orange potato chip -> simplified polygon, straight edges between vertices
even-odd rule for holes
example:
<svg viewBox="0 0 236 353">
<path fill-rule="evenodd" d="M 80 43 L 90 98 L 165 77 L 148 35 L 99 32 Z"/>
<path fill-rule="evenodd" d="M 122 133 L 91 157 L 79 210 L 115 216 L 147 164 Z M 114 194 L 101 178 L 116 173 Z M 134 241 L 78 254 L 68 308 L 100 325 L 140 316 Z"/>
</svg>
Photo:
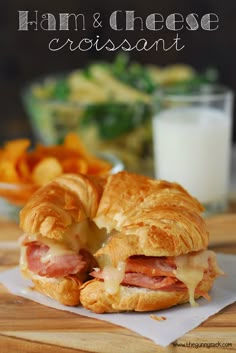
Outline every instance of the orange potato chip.
<svg viewBox="0 0 236 353">
<path fill-rule="evenodd" d="M 84 146 L 81 142 L 77 134 L 73 133 L 68 133 L 65 138 L 64 140 L 64 144 L 65 148 L 67 148 L 73 150 L 77 152 L 77 155 L 87 157 L 89 156 L 89 152 L 86 150 Z"/>
<path fill-rule="evenodd" d="M 101 160 L 97 158 L 93 157 L 91 157 L 89 161 L 88 174 L 96 175 L 100 175 L 109 172 L 109 171 L 111 168 L 111 164 L 108 162 L 104 160 Z"/>
<path fill-rule="evenodd" d="M 32 179 L 34 183 L 40 186 L 45 184 L 54 178 L 62 174 L 63 172 L 61 165 L 56 158 L 50 157 L 46 158 L 45 158 L 37 164 L 37 165 L 34 169 L 32 175 Z"/>
<path fill-rule="evenodd" d="M 14 164 L 10 161 L 5 160 L 0 163 L 0 180 L 3 182 L 7 182 L 14 183 L 19 181 L 19 178 Z"/>
<path fill-rule="evenodd" d="M 32 181 L 32 177 L 31 174 L 32 174 L 30 166 L 28 163 L 27 159 L 27 155 L 23 155 L 19 160 L 16 166 L 17 171 L 20 179 L 21 181 L 28 182 Z"/>
<path fill-rule="evenodd" d="M 68 158 L 61 161 L 61 163 L 63 170 L 64 173 L 76 173 L 74 174 L 81 173 L 86 174 L 88 171 L 88 162 L 83 159 L 79 159 L 75 157 L 71 157 L 73 158 Z"/>
<path fill-rule="evenodd" d="M 27 149 L 30 145 L 30 141 L 27 139 L 16 139 L 18 140 L 13 140 L 5 143 L 2 158 L 5 158 L 7 160 L 14 161 L 14 162 L 18 160 L 18 159 Z"/>
</svg>

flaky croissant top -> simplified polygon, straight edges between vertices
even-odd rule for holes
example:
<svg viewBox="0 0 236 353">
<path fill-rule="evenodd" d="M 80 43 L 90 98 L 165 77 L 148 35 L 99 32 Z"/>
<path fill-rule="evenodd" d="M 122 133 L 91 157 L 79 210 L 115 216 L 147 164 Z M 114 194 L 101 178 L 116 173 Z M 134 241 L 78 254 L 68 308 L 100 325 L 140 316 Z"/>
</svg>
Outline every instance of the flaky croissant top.
<svg viewBox="0 0 236 353">
<path fill-rule="evenodd" d="M 71 224 L 81 222 L 87 218 L 92 219 L 95 217 L 97 210 L 103 191 L 105 180 L 99 177 L 86 176 L 84 175 L 65 174 L 53 180 L 35 192 L 29 201 L 20 213 L 20 227 L 26 232 L 30 234 L 40 233 L 43 236 L 61 241 L 65 232 Z"/>
<path fill-rule="evenodd" d="M 96 254 L 97 259 L 109 253 L 110 260 L 114 263 L 127 258 L 132 255 L 141 254 L 148 256 L 175 256 L 206 248 L 208 244 L 208 233 L 205 222 L 201 215 L 203 209 L 200 203 L 178 184 L 165 181 L 156 180 L 124 171 L 110 176 L 106 180 L 82 175 L 64 175 L 57 178 L 36 192 L 20 213 L 20 225 L 25 232 L 32 233 L 40 232 L 44 236 L 59 239 L 72 222 L 79 222 L 86 218 L 93 220 L 99 228 L 106 228 L 109 236 L 105 247 L 101 247 Z"/>
</svg>

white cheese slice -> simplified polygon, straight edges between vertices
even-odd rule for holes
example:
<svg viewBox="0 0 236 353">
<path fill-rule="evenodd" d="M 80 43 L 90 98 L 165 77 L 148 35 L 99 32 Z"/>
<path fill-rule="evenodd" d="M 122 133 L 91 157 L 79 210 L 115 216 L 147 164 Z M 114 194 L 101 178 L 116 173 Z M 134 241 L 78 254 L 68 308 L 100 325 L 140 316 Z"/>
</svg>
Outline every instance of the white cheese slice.
<svg viewBox="0 0 236 353">
<path fill-rule="evenodd" d="M 104 287 L 106 292 L 110 294 L 114 294 L 118 292 L 119 290 L 120 284 L 122 281 L 124 277 L 125 271 L 125 266 L 126 266 L 125 262 L 119 262 L 116 268 L 110 265 L 105 266 L 103 269 Z"/>
<path fill-rule="evenodd" d="M 176 278 L 185 284 L 188 289 L 189 295 L 189 301 L 192 306 L 197 306 L 197 303 L 195 301 L 194 296 L 196 288 L 199 283 L 203 278 L 204 272 L 209 266 L 208 261 L 210 257 L 215 257 L 215 252 L 208 250 L 198 252 L 194 252 L 189 254 L 177 256 L 175 259 L 175 261 L 177 268 L 175 271 Z"/>
</svg>

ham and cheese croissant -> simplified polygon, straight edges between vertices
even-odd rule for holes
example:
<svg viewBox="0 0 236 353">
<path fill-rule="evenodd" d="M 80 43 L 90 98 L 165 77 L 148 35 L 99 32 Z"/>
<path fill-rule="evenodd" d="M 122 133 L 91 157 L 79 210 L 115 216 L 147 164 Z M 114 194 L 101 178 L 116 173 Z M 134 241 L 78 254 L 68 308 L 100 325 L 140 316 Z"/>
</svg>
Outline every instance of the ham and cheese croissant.
<svg viewBox="0 0 236 353">
<path fill-rule="evenodd" d="M 217 264 L 214 252 L 207 250 L 209 236 L 205 222 L 201 215 L 203 209 L 200 203 L 178 184 L 165 181 L 153 180 L 140 175 L 136 175 L 125 172 L 121 172 L 109 177 L 104 189 L 94 221 L 100 229 L 105 229 L 110 235 L 105 245 L 96 252 L 95 257 L 99 266 L 90 274 L 95 278 L 82 285 L 80 299 L 84 307 L 97 313 L 127 311 L 145 311 L 162 309 L 190 301 L 191 305 L 196 305 L 195 299 L 201 296 L 209 298 L 208 292 L 211 288 L 216 277 L 222 273 Z"/>
<path fill-rule="evenodd" d="M 105 179 L 97 177 L 69 174 L 58 177 L 37 191 L 22 210 L 20 214 L 20 225 L 25 232 L 21 242 L 21 255 L 20 266 L 22 273 L 33 281 L 35 289 L 53 298 L 66 305 L 77 305 L 80 301 L 84 307 L 97 313 L 125 311 L 145 311 L 161 309 L 189 301 L 195 306 L 195 299 L 201 296 L 208 298 L 208 293 L 215 279 L 221 272 L 217 265 L 214 252 L 207 250 L 208 242 L 208 233 L 205 222 L 201 215 L 203 209 L 200 203 L 178 184 L 155 180 L 126 172 L 120 172 Z"/>
<path fill-rule="evenodd" d="M 80 301 L 80 288 L 82 283 L 88 279 L 89 274 L 96 265 L 98 264 L 92 254 L 100 247 L 104 236 L 104 231 L 99 230 L 92 221 L 96 214 L 97 210 L 103 190 L 105 181 L 101 178 L 88 176 L 67 174 L 60 176 L 37 191 L 22 210 L 20 214 L 20 225 L 25 233 L 21 240 L 21 253 L 20 266 L 22 273 L 33 281 L 35 289 L 49 296 L 66 305 L 77 305 Z"/>
</svg>

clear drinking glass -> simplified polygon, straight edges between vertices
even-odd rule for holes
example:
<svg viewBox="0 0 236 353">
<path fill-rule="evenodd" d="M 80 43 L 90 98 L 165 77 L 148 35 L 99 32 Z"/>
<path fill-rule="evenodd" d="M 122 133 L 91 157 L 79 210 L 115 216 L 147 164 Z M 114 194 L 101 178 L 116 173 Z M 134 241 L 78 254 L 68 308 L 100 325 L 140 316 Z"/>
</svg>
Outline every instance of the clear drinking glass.
<svg viewBox="0 0 236 353">
<path fill-rule="evenodd" d="M 153 118 L 153 136 L 154 156 L 155 178 L 178 182 L 184 187 L 204 205 L 206 210 L 206 214 L 220 212 L 226 209 L 229 187 L 232 121 L 233 93 L 227 88 L 222 86 L 210 85 L 203 85 L 196 88 L 190 89 L 186 91 L 171 89 L 157 92 L 155 99 L 156 105 L 156 112 Z"/>
</svg>

